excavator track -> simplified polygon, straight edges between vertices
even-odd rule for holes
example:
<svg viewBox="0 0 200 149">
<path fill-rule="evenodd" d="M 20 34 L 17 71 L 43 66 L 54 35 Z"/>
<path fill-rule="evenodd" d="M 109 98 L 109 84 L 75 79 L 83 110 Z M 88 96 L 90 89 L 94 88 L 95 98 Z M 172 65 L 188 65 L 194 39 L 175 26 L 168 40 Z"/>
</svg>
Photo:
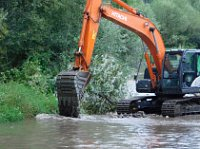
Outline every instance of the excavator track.
<svg viewBox="0 0 200 149">
<path fill-rule="evenodd" d="M 130 106 L 132 101 L 134 100 L 120 100 L 122 101 L 118 102 L 117 107 L 117 113 L 118 115 L 125 114 L 131 114 L 132 112 L 131 106 Z"/>
<path fill-rule="evenodd" d="M 117 113 L 118 115 L 122 115 L 133 114 L 137 112 L 142 111 L 148 114 L 153 113 L 155 113 L 160 114 L 162 101 L 158 100 L 156 96 L 137 96 L 131 99 L 122 100 L 118 102 L 117 107 Z"/>
<path fill-rule="evenodd" d="M 71 71 L 64 71 L 59 74 L 58 75 L 56 81 L 56 86 L 58 102 L 59 112 L 60 115 L 70 117 L 78 117 L 79 115 L 79 103 L 82 98 L 84 94 L 83 92 L 84 88 L 88 81 L 90 76 L 90 74 L 89 72 Z"/>
<path fill-rule="evenodd" d="M 188 97 L 190 98 L 176 99 L 165 100 L 162 105 L 161 112 L 162 110 L 162 115 L 164 116 L 175 117 L 179 116 L 188 115 L 199 114 L 200 112 L 200 97 Z"/>
</svg>

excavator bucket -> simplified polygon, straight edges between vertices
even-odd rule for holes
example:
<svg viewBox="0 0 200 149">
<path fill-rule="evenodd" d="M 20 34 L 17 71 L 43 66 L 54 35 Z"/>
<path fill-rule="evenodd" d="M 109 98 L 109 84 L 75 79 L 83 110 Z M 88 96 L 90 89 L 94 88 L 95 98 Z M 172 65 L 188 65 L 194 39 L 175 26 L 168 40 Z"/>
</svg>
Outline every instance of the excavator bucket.
<svg viewBox="0 0 200 149">
<path fill-rule="evenodd" d="M 56 80 L 56 87 L 58 100 L 59 114 L 63 116 L 72 117 L 78 117 L 79 115 L 79 103 L 80 101 L 83 97 L 84 93 L 84 89 L 87 84 L 88 83 L 90 78 L 90 74 L 89 72 L 73 71 L 64 71 L 60 73 L 59 73 Z"/>
</svg>

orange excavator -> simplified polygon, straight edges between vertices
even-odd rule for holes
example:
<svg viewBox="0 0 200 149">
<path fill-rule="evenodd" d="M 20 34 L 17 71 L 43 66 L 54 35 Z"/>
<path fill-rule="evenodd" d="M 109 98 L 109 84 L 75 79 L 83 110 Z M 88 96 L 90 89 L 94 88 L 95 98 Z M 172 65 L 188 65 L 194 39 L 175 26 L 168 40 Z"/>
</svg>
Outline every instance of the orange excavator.
<svg viewBox="0 0 200 149">
<path fill-rule="evenodd" d="M 138 12 L 136 9 L 132 8 L 121 0 L 111 0 L 123 8 L 123 11 L 115 8 L 109 4 L 103 4 L 101 0 L 87 0 L 84 12 L 83 19 L 82 29 L 78 46 L 78 49 L 75 53 L 75 63 L 73 69 L 69 71 L 63 71 L 58 74 L 56 81 L 56 85 L 59 110 L 60 115 L 71 117 L 79 117 L 79 104 L 84 94 L 84 90 L 90 79 L 90 74 L 89 69 L 101 18 L 105 18 L 137 34 L 146 45 L 150 51 L 146 50 L 144 54 L 147 66 L 144 77 L 144 80 L 137 81 L 136 90 L 141 93 L 156 93 L 152 96 L 140 96 L 122 100 L 117 103 L 117 114 L 131 114 L 139 111 L 143 111 L 146 113 L 156 113 L 172 117 L 190 114 L 200 113 L 200 97 L 193 94 L 200 92 L 200 85 L 197 83 L 192 83 L 197 79 L 200 74 L 200 50 L 173 50 L 167 51 L 160 33 L 154 24 L 147 18 Z M 151 55 L 154 61 L 153 62 L 149 59 Z M 185 97 L 186 94 L 190 94 L 190 96 Z M 196 84 L 198 85 L 191 85 Z"/>
</svg>

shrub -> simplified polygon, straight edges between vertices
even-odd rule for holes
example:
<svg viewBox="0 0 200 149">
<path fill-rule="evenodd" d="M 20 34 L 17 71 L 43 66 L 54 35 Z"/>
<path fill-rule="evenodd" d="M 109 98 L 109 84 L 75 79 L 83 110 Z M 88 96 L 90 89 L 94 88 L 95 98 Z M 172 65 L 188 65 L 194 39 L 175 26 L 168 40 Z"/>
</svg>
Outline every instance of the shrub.
<svg viewBox="0 0 200 149">
<path fill-rule="evenodd" d="M 41 113 L 57 113 L 57 102 L 54 96 L 52 95 L 44 95 L 39 92 L 36 90 L 23 84 L 21 84 L 14 82 L 10 82 L 8 83 L 4 83 L 0 85 L 0 122 L 11 122 L 21 120 L 27 118 L 32 118 L 38 114 Z"/>
<path fill-rule="evenodd" d="M 122 67 L 114 57 L 107 55 L 102 55 L 100 56 L 96 55 L 93 60 L 92 69 L 91 67 L 92 78 L 86 90 L 85 94 L 85 98 L 82 103 L 83 112 L 85 112 L 89 114 L 102 114 L 114 110 L 117 102 L 120 99 L 124 96 L 123 87 L 126 77 L 122 76 Z"/>
</svg>

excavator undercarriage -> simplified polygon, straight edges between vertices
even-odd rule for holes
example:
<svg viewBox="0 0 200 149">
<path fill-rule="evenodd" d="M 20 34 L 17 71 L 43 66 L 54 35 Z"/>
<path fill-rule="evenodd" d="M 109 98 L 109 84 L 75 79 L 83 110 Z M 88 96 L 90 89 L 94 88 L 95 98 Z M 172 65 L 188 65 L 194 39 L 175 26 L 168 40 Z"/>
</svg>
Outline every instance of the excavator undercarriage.
<svg viewBox="0 0 200 149">
<path fill-rule="evenodd" d="M 133 114 L 139 111 L 142 111 L 146 113 L 147 114 L 158 114 L 164 116 L 174 117 L 188 115 L 200 114 L 200 97 L 191 97 L 168 99 L 167 98 L 161 99 L 155 96 L 150 96 L 152 97 L 135 97 L 134 99 L 122 100 L 117 104 L 117 113 L 118 115 L 122 115 Z"/>
<path fill-rule="evenodd" d="M 199 114 L 200 112 L 200 97 L 188 97 L 186 98 L 176 99 L 172 99 L 164 101 L 161 108 L 162 114 L 164 116 L 175 117 L 179 116 L 188 115 Z"/>
<path fill-rule="evenodd" d="M 157 100 L 156 96 L 137 96 L 139 97 L 134 97 L 130 99 L 122 100 L 119 101 L 117 105 L 117 114 L 120 115 L 133 114 L 139 111 L 143 111 L 148 114 L 156 113 L 160 114 L 161 112 L 161 106 L 162 102 L 161 100 Z"/>
</svg>

